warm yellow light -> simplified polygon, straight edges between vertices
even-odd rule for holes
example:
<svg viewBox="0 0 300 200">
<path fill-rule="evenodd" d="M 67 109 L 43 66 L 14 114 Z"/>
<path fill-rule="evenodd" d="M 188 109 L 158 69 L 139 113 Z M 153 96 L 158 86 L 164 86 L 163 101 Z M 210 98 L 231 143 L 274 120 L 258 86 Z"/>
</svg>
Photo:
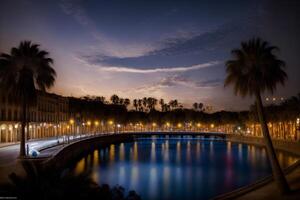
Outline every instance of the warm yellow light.
<svg viewBox="0 0 300 200">
<path fill-rule="evenodd" d="M 91 121 L 87 121 L 87 125 L 90 126 L 91 125 Z"/>
<path fill-rule="evenodd" d="M 68 129 L 71 127 L 68 125 L 67 128 Z"/>
<path fill-rule="evenodd" d="M 156 123 L 152 123 L 152 126 L 155 127 L 156 127 Z"/>
<path fill-rule="evenodd" d="M 109 125 L 113 125 L 114 122 L 111 120 L 109 120 L 108 123 Z"/>
<path fill-rule="evenodd" d="M 96 127 L 97 126 L 99 125 L 99 121 L 95 121 L 94 123 Z"/>
<path fill-rule="evenodd" d="M 167 121 L 166 126 L 169 127 L 170 125 L 169 121 L 168 123 Z"/>
<path fill-rule="evenodd" d="M 74 123 L 74 119 L 70 119 L 69 122 L 72 126 Z"/>
<path fill-rule="evenodd" d="M 178 128 L 181 128 L 182 126 L 181 122 L 180 124 L 179 122 L 177 125 Z"/>
<path fill-rule="evenodd" d="M 215 128 L 213 127 L 216 125 L 212 124 L 210 126 L 211 128 Z"/>
<path fill-rule="evenodd" d="M 201 127 L 201 123 L 197 123 L 197 127 Z"/>
</svg>

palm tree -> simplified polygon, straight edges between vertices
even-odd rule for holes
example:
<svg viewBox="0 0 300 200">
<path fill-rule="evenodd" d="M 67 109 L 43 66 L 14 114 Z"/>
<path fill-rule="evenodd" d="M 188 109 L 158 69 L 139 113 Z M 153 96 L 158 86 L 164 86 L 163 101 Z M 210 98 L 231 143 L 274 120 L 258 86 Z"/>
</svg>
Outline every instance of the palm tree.
<svg viewBox="0 0 300 200">
<path fill-rule="evenodd" d="M 198 103 L 198 109 L 201 111 L 203 111 L 204 107 L 203 109 L 204 106 L 203 103 Z"/>
<path fill-rule="evenodd" d="M 134 106 L 136 111 L 137 111 L 138 105 L 138 101 L 139 100 L 135 99 L 133 101 L 133 106 Z"/>
<path fill-rule="evenodd" d="M 198 108 L 198 103 L 195 102 L 193 105 L 194 110 L 196 110 L 197 112 Z"/>
<path fill-rule="evenodd" d="M 138 103 L 139 111 L 143 111 L 143 100 L 142 99 L 138 99 Z"/>
<path fill-rule="evenodd" d="M 112 95 L 110 99 L 112 103 L 112 104 L 116 105 L 119 104 L 120 98 L 115 94 L 113 95 Z"/>
<path fill-rule="evenodd" d="M 279 49 L 274 46 L 270 46 L 268 42 L 263 41 L 259 38 L 254 38 L 246 42 L 241 42 L 241 48 L 232 50 L 233 59 L 226 62 L 226 69 L 227 75 L 224 86 L 233 85 L 235 94 L 244 97 L 248 95 L 251 96 L 255 96 L 257 111 L 259 118 L 269 160 L 272 168 L 274 179 L 277 183 L 281 192 L 286 194 L 289 190 L 289 186 L 281 169 L 273 147 L 266 121 L 261 97 L 261 93 L 268 91 L 273 93 L 278 83 L 284 85 L 285 80 L 287 79 L 287 75 L 284 70 L 285 63 L 277 58 L 277 56 L 273 54 L 273 51 Z"/>
<path fill-rule="evenodd" d="M 164 104 L 165 106 L 164 99 L 160 99 L 159 102 L 159 103 L 161 107 L 161 111 L 164 112 L 165 111 L 164 108 L 165 108 Z"/>
<path fill-rule="evenodd" d="M 126 98 L 124 100 L 124 104 L 126 108 L 130 105 L 130 99 Z"/>
<path fill-rule="evenodd" d="M 49 88 L 52 87 L 55 81 L 56 71 L 50 66 L 53 64 L 53 60 L 47 56 L 50 54 L 46 51 L 40 50 L 38 44 L 34 44 L 29 41 L 22 41 L 18 47 L 13 47 L 10 52 L 10 54 L 6 54 L 4 53 L 0 55 L 0 83 L 1 89 L 5 90 L 7 94 L 11 95 L 13 98 L 15 103 L 20 106 L 22 111 L 21 126 L 20 156 L 21 157 L 25 157 L 25 128 L 27 123 L 28 117 L 27 113 L 29 107 L 36 104 L 37 89 L 44 91 Z"/>
</svg>

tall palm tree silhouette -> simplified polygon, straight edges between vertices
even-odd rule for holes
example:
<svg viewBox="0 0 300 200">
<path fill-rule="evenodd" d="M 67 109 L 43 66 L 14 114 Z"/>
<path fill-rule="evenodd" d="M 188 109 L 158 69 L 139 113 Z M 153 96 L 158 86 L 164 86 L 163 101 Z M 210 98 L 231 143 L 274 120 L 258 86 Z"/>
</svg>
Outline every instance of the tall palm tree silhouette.
<svg viewBox="0 0 300 200">
<path fill-rule="evenodd" d="M 278 83 L 284 85 L 285 80 L 287 79 L 287 75 L 284 70 L 285 63 L 277 58 L 278 57 L 272 53 L 279 48 L 274 46 L 270 46 L 268 42 L 263 41 L 259 38 L 254 38 L 246 42 L 241 42 L 241 48 L 232 50 L 233 59 L 226 62 L 226 69 L 227 75 L 224 86 L 233 85 L 235 94 L 243 97 L 248 96 L 254 96 L 256 100 L 256 107 L 259 118 L 269 160 L 271 164 L 274 179 L 277 183 L 281 192 L 286 194 L 289 190 L 289 186 L 281 169 L 273 147 L 266 120 L 261 97 L 261 93 L 268 91 L 272 93 L 275 91 Z"/>
<path fill-rule="evenodd" d="M 1 89 L 6 91 L 7 94 L 13 97 L 14 102 L 21 107 L 22 114 L 21 121 L 21 128 L 20 157 L 25 157 L 25 128 L 27 123 L 28 117 L 28 108 L 36 104 L 37 89 L 44 91 L 49 88 L 52 87 L 55 81 L 56 73 L 54 69 L 50 66 L 53 64 L 53 60 L 47 56 L 50 54 L 46 51 L 40 49 L 38 44 L 34 44 L 29 41 L 22 41 L 18 47 L 13 47 L 9 54 L 2 53 L 0 56 L 0 85 Z"/>
</svg>

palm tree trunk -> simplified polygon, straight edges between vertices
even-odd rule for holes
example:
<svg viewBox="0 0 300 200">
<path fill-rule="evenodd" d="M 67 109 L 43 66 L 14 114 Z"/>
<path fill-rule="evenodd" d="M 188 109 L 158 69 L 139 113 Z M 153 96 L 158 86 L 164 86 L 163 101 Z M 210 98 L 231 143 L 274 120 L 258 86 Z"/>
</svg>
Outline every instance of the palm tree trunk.
<svg viewBox="0 0 300 200">
<path fill-rule="evenodd" d="M 27 122 L 26 117 L 26 101 L 27 100 L 23 99 L 22 104 L 22 111 L 21 126 L 21 130 L 20 147 L 20 155 L 18 156 L 22 157 L 20 158 L 25 157 L 25 134 L 26 120 Z"/>
<path fill-rule="evenodd" d="M 267 152 L 268 156 L 271 166 L 273 174 L 273 177 L 278 186 L 281 193 L 284 194 L 289 192 L 290 190 L 289 186 L 285 177 L 282 170 L 281 170 L 273 145 L 270 137 L 269 132 L 265 118 L 262 101 L 261 99 L 260 92 L 256 92 L 256 103 L 259 120 L 261 124 L 261 127 L 264 139 Z"/>
</svg>

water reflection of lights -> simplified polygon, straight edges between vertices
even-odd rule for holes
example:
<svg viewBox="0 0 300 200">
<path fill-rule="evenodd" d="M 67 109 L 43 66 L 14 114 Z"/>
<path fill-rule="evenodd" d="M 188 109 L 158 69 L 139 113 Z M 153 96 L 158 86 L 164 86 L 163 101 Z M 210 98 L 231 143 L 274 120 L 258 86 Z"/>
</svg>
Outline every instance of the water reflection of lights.
<svg viewBox="0 0 300 200">
<path fill-rule="evenodd" d="M 165 166 L 163 169 L 163 185 L 165 197 L 167 197 L 169 196 L 170 190 L 169 191 L 170 187 L 169 188 L 170 180 L 170 168 L 169 166 Z M 166 199 L 168 198 L 164 198 Z"/>
<path fill-rule="evenodd" d="M 242 148 L 243 148 L 242 144 L 238 144 L 238 159 L 241 163 L 243 158 L 242 155 Z"/>
<path fill-rule="evenodd" d="M 133 161 L 136 161 L 134 162 L 138 161 L 138 146 L 137 142 L 134 142 L 133 153 Z"/>
<path fill-rule="evenodd" d="M 213 144 L 214 146 L 213 141 L 210 141 L 210 152 L 209 150 L 210 154 L 210 159 L 213 159 L 214 155 L 214 148 Z"/>
<path fill-rule="evenodd" d="M 157 191 L 158 183 L 157 185 L 158 180 L 157 169 L 154 167 L 153 166 L 150 170 L 149 185 L 149 196 L 152 197 L 153 197 L 153 200 L 157 195 Z"/>
<path fill-rule="evenodd" d="M 130 188 L 137 188 L 138 181 L 139 177 L 139 173 L 138 168 L 137 166 L 133 166 L 131 169 L 131 176 L 130 180 L 131 180 L 130 184 Z"/>
<path fill-rule="evenodd" d="M 99 151 L 97 150 L 95 150 L 93 154 L 93 167 L 97 166 L 98 164 L 99 166 Z"/>
<path fill-rule="evenodd" d="M 163 156 L 163 160 L 165 163 L 169 162 L 169 142 L 170 141 L 166 140 L 164 146 L 162 147 L 164 147 L 162 152 Z"/>
<path fill-rule="evenodd" d="M 75 168 L 75 174 L 77 174 L 77 175 L 82 173 L 83 171 L 84 173 L 85 163 L 86 165 L 85 160 L 85 158 L 82 158 L 77 164 Z"/>
<path fill-rule="evenodd" d="M 157 199 L 159 195 L 162 198 L 169 199 L 175 195 L 180 195 L 183 190 L 186 193 L 192 193 L 199 196 L 202 191 L 199 192 L 194 190 L 195 186 L 190 184 L 205 184 L 212 189 L 219 180 L 225 188 L 229 188 L 241 181 L 240 173 L 244 173 L 244 169 L 252 178 L 269 172 L 269 165 L 265 149 L 257 147 L 253 145 L 237 144 L 229 142 L 218 141 L 196 140 L 189 138 L 176 138 L 176 140 L 171 138 L 167 140 L 155 139 L 157 140 L 148 140 L 146 146 L 143 140 L 140 144 L 139 140 L 133 143 L 122 143 L 103 149 L 94 151 L 90 156 L 86 156 L 86 159 L 81 159 L 77 164 L 73 172 L 80 173 L 92 166 L 98 165 L 98 167 L 94 167 L 91 176 L 92 179 L 100 184 L 105 183 L 112 185 L 119 184 L 125 187 L 126 190 L 134 189 L 148 199 Z M 287 165 L 294 163 L 298 159 L 279 152 L 279 160 Z M 224 174 L 221 178 L 219 171 L 214 168 L 221 165 Z M 111 156 L 115 156 L 113 165 L 110 165 Z M 214 164 L 208 168 L 205 168 L 203 162 L 207 165 Z M 193 162 L 193 167 L 188 161 L 189 158 Z M 131 148 L 131 152 L 127 155 L 126 151 Z"/>
<path fill-rule="evenodd" d="M 156 160 L 156 154 L 155 143 L 156 142 L 152 141 L 151 146 L 151 162 L 155 162 Z"/>
<path fill-rule="evenodd" d="M 187 143 L 187 147 L 186 154 L 187 158 L 186 158 L 188 163 L 191 162 L 191 145 L 189 140 Z"/>
<path fill-rule="evenodd" d="M 180 141 L 177 141 L 176 148 L 176 160 L 177 164 L 179 164 L 181 160 L 181 145 Z"/>
<path fill-rule="evenodd" d="M 119 184 L 121 185 L 125 183 L 126 179 L 125 167 L 123 166 L 122 165 L 119 169 Z"/>
<path fill-rule="evenodd" d="M 196 148 L 196 155 L 198 161 L 199 159 L 201 149 L 200 151 L 201 148 L 200 145 L 200 141 L 197 141 Z"/>
<path fill-rule="evenodd" d="M 109 150 L 109 157 L 110 163 L 113 163 L 115 158 L 115 145 L 113 144 L 111 144 Z"/>
<path fill-rule="evenodd" d="M 120 161 L 124 161 L 125 157 L 125 150 L 124 143 L 121 143 L 119 147 L 119 157 Z"/>
</svg>

